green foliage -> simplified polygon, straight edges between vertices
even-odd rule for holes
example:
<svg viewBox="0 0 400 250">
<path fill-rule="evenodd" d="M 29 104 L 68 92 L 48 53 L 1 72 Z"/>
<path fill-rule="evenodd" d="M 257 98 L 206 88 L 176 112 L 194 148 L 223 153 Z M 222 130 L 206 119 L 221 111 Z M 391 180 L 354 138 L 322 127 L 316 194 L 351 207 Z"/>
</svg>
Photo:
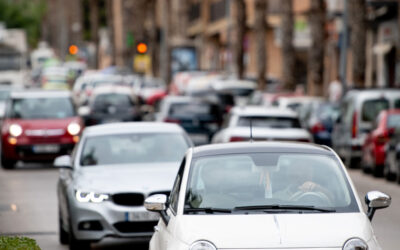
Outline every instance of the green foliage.
<svg viewBox="0 0 400 250">
<path fill-rule="evenodd" d="M 25 237 L 16 237 L 18 236 L 12 237 L 4 236 L 0 236 L 0 250 L 40 250 L 40 247 L 37 245 L 35 240 Z"/>
<path fill-rule="evenodd" d="M 43 16 L 46 10 L 46 5 L 44 0 L 21 0 L 17 1 L 11 0 L 0 0 L 0 21 L 5 23 L 7 28 L 20 28 L 25 29 L 27 33 L 27 37 L 29 45 L 33 47 L 37 44 L 40 34 L 41 24 Z"/>
</svg>

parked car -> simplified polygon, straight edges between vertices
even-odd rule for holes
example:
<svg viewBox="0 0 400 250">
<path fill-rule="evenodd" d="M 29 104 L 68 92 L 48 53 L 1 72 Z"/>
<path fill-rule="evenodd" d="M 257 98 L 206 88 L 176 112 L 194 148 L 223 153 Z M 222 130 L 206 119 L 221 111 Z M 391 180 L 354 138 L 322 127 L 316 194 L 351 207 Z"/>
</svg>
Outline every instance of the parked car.
<svg viewBox="0 0 400 250">
<path fill-rule="evenodd" d="M 257 106 L 248 106 L 244 107 L 234 107 L 230 112 L 221 130 L 216 133 L 212 139 L 212 143 L 218 143 L 244 141 L 253 140 L 270 140 L 297 141 L 310 142 L 312 139 L 310 133 L 306 130 L 302 128 L 300 122 L 296 113 L 288 109 L 268 108 Z"/>
<path fill-rule="evenodd" d="M 85 124 L 89 126 L 98 124 L 129 121 L 140 121 L 142 118 L 140 107 L 140 103 L 138 97 L 135 95 L 130 87 L 120 86 L 101 86 L 94 89 L 89 100 L 88 106 L 83 106 L 79 108 L 79 114 L 85 119 Z"/>
<path fill-rule="evenodd" d="M 181 164 L 169 198 L 162 193 L 148 197 L 145 201 L 145 207 L 150 211 L 158 211 L 161 217 L 150 242 L 149 250 L 173 250 L 200 249 L 204 250 L 229 249 L 380 249 L 370 222 L 376 209 L 388 207 L 392 201 L 389 195 L 376 191 L 368 192 L 365 199 L 368 207 L 367 215 L 344 166 L 334 151 L 327 147 L 308 144 L 280 142 L 246 142 L 203 146 L 189 149 Z"/>
<path fill-rule="evenodd" d="M 332 134 L 332 144 L 334 149 L 344 160 L 346 166 L 351 167 L 357 167 L 360 165 L 362 154 L 362 145 L 363 147 L 367 135 L 371 130 L 375 119 L 381 111 L 394 108 L 400 108 L 400 89 L 370 89 L 366 90 L 350 90 L 343 98 L 340 109 L 340 113 L 334 127 Z"/>
<path fill-rule="evenodd" d="M 156 213 L 147 212 L 143 205 L 144 199 L 150 195 L 162 193 L 168 195 L 172 187 L 180 162 L 186 151 L 192 144 L 186 133 L 178 126 L 174 124 L 152 123 L 139 122 L 141 123 L 119 123 L 93 126 L 85 128 L 80 142 L 76 147 L 72 156 L 61 156 L 55 160 L 54 165 L 61 168 L 57 187 L 59 218 L 59 239 L 61 244 L 69 244 L 70 249 L 84 249 L 89 248 L 91 242 L 99 241 L 106 237 L 133 238 L 144 242 L 150 238 L 159 217 Z"/>
<path fill-rule="evenodd" d="M 11 92 L 10 97 L 7 103 L 6 113 L 2 128 L 2 138 L 1 163 L 4 168 L 13 168 L 17 161 L 51 161 L 59 155 L 70 153 L 79 139 L 83 125 L 81 118 L 77 115 L 69 92 L 59 91 L 21 91 Z"/>
<path fill-rule="evenodd" d="M 185 96 L 168 96 L 163 99 L 160 106 L 160 111 L 156 116 L 157 121 L 160 121 L 178 124 L 184 128 L 196 145 L 205 144 L 209 143 L 215 132 L 217 132 L 221 125 L 222 121 L 222 115 L 219 106 L 215 103 L 189 97 Z"/>
<path fill-rule="evenodd" d="M 300 119 L 304 127 L 308 129 L 312 135 L 314 143 L 330 146 L 332 145 L 332 132 L 334 124 L 338 117 L 340 113 L 339 106 L 328 102 L 322 101 L 318 101 L 312 102 L 302 106 L 298 111 Z"/>
<path fill-rule="evenodd" d="M 363 147 L 362 164 L 363 170 L 367 171 L 372 171 L 374 176 L 378 177 L 383 175 L 387 152 L 386 151 L 387 145 L 396 128 L 400 130 L 400 109 L 393 109 L 391 110 L 384 110 L 379 114 L 374 123 L 372 131 L 368 134 L 365 140 Z"/>
</svg>

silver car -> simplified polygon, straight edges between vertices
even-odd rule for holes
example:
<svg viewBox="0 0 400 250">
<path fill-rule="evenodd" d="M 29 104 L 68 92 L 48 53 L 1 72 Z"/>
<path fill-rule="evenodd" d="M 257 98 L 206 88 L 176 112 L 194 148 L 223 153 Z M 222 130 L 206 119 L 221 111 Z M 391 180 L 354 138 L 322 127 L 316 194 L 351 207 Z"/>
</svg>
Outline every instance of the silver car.
<svg viewBox="0 0 400 250">
<path fill-rule="evenodd" d="M 192 142 L 182 128 L 174 124 L 136 122 L 138 123 L 117 123 L 87 127 L 82 134 L 82 138 L 75 148 L 71 156 L 59 156 L 53 164 L 61 169 L 58 184 L 59 228 L 59 239 L 62 244 L 69 244 L 71 249 L 82 249 L 89 248 L 91 242 L 95 242 L 107 237 L 128 237 L 140 240 L 149 240 L 153 232 L 153 227 L 157 224 L 158 214 L 146 211 L 143 205 L 145 198 L 153 194 L 169 194 L 181 160 L 188 148 L 192 146 Z"/>
</svg>

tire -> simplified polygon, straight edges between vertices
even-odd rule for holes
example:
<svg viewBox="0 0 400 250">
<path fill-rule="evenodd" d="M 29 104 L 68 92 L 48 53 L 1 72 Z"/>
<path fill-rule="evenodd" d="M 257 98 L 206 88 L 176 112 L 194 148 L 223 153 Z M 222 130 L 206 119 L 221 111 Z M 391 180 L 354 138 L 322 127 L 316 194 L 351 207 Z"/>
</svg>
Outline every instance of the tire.
<svg viewBox="0 0 400 250">
<path fill-rule="evenodd" d="M 15 168 L 16 162 L 16 161 L 6 159 L 3 154 L 2 156 L 1 154 L 1 164 L 4 169 L 11 169 Z"/>
<path fill-rule="evenodd" d="M 60 244 L 65 245 L 69 243 L 69 236 L 68 232 L 64 230 L 63 225 L 63 223 L 61 217 L 61 212 L 59 212 L 59 240 Z"/>
<path fill-rule="evenodd" d="M 376 177 L 383 177 L 383 167 L 384 169 L 383 165 L 375 165 L 372 171 L 373 176 Z"/>
<path fill-rule="evenodd" d="M 385 164 L 383 168 L 383 174 L 386 180 L 391 181 L 397 180 L 396 179 L 396 175 L 392 172 L 390 170 L 390 166 L 386 164 Z"/>
<path fill-rule="evenodd" d="M 70 221 L 69 230 L 69 249 L 72 250 L 80 250 L 91 249 L 90 242 L 91 241 L 80 240 L 76 239 L 76 238 L 73 232 L 72 228 L 72 224 Z"/>
</svg>

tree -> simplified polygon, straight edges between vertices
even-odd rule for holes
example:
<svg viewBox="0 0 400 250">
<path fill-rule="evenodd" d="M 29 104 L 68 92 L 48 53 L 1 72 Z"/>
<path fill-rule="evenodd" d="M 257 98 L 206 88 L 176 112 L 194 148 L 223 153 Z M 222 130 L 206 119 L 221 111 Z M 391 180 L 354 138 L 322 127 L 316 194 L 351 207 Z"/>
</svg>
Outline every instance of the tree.
<svg viewBox="0 0 400 250">
<path fill-rule="evenodd" d="M 246 8 L 245 1 L 243 0 L 235 0 L 236 14 L 236 39 L 234 49 L 235 61 L 238 78 L 243 78 L 244 70 L 244 48 L 243 43 L 245 34 L 246 24 L 246 11 L 245 6 Z"/>
<path fill-rule="evenodd" d="M 158 49 L 158 45 L 156 40 L 157 38 L 156 17 L 156 0 L 148 0 L 147 3 L 147 19 L 149 24 L 146 34 L 147 32 L 149 47 L 149 53 L 151 58 L 152 74 L 153 76 L 157 75 L 158 66 L 158 62 L 157 60 L 158 56 L 157 52 L 159 51 Z"/>
<path fill-rule="evenodd" d="M 295 78 L 294 74 L 295 66 L 295 52 L 293 44 L 293 28 L 294 24 L 293 17 L 292 4 L 293 6 L 292 0 L 281 0 L 282 14 L 282 21 L 281 26 L 282 36 L 281 40 L 282 46 L 282 76 L 283 88 L 287 90 L 294 90 L 296 86 Z"/>
<path fill-rule="evenodd" d="M 267 27 L 265 17 L 266 19 L 267 8 L 267 4 L 266 0 L 256 0 L 255 5 L 255 22 L 256 44 L 257 54 L 256 58 L 257 62 L 257 75 L 258 89 L 263 90 L 265 87 L 265 76 L 267 63 L 266 46 L 266 31 Z"/>
<path fill-rule="evenodd" d="M 353 81 L 354 87 L 363 87 L 365 79 L 366 57 L 366 0 L 354 0 L 348 1 L 349 13 L 349 19 L 351 31 L 351 46 L 353 58 L 352 59 L 352 71 Z"/>
<path fill-rule="evenodd" d="M 309 94 L 314 95 L 323 96 L 323 84 L 324 62 L 324 56 L 325 34 L 325 22 L 326 10 L 325 5 L 323 0 L 311 0 L 311 7 L 309 13 L 309 21 L 311 32 L 311 45 L 308 52 L 308 78 L 308 90 Z"/>
</svg>

